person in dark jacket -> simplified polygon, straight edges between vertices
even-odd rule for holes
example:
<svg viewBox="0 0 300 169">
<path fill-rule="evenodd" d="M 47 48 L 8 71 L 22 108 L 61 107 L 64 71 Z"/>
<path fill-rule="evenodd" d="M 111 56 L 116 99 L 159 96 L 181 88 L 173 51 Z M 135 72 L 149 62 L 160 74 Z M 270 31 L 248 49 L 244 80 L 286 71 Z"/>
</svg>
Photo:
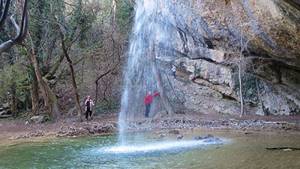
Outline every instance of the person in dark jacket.
<svg viewBox="0 0 300 169">
<path fill-rule="evenodd" d="M 94 105 L 94 103 L 90 96 L 87 96 L 87 99 L 85 101 L 85 112 L 86 118 L 88 121 L 88 117 L 92 118 L 92 108 Z"/>
<path fill-rule="evenodd" d="M 159 96 L 159 92 L 155 92 L 152 96 L 152 93 L 149 91 L 145 97 L 144 99 L 145 109 L 145 117 L 148 118 L 149 116 L 151 105 L 153 101 L 154 97 Z"/>
<path fill-rule="evenodd" d="M 172 65 L 172 69 L 171 69 L 173 77 L 176 79 L 176 66 L 174 65 Z"/>
</svg>

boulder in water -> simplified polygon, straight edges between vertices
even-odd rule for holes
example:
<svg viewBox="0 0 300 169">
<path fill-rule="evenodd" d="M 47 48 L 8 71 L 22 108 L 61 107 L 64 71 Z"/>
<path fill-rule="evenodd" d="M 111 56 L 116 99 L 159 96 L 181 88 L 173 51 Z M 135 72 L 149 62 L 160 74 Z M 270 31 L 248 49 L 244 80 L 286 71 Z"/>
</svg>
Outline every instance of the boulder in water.
<svg viewBox="0 0 300 169">
<path fill-rule="evenodd" d="M 177 140 L 181 140 L 185 137 L 184 136 L 180 134 L 180 135 L 177 136 Z"/>
<path fill-rule="evenodd" d="M 221 139 L 220 138 L 212 137 L 211 137 L 203 140 L 205 141 L 203 142 L 208 143 L 216 143 L 221 142 Z"/>
<path fill-rule="evenodd" d="M 210 134 L 203 136 L 198 136 L 193 139 L 198 140 L 203 140 L 203 142 L 208 143 L 220 143 L 223 141 L 221 139 L 214 136 Z"/>
<path fill-rule="evenodd" d="M 163 133 L 159 135 L 159 139 L 162 139 L 166 137 L 166 134 L 163 134 Z"/>
<path fill-rule="evenodd" d="M 214 138 L 214 136 L 210 134 L 203 136 L 197 136 L 193 138 L 196 140 L 202 140 L 207 139 Z"/>
</svg>

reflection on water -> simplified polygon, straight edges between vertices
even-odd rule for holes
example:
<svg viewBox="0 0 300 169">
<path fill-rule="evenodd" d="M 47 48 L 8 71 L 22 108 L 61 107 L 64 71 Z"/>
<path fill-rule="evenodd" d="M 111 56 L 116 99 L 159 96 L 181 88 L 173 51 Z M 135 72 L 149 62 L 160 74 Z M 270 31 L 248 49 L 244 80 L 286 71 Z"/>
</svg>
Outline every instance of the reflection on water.
<svg viewBox="0 0 300 169">
<path fill-rule="evenodd" d="M 110 169 L 117 168 L 129 168 L 127 169 L 146 168 L 152 169 L 161 168 L 208 169 L 279 169 L 299 169 L 300 163 L 300 151 L 269 151 L 264 148 L 269 147 L 300 147 L 300 135 L 283 135 L 274 133 L 268 134 L 234 134 L 225 132 L 213 133 L 216 136 L 230 139 L 230 143 L 222 144 L 204 145 L 204 142 L 191 141 L 194 136 L 201 135 L 196 132 L 185 136 L 183 141 L 176 141 L 176 138 L 171 138 L 157 139 L 156 135 L 146 134 L 138 134 L 131 140 L 138 140 L 136 144 L 145 146 L 112 147 L 117 143 L 117 138 L 114 136 L 91 138 L 48 140 L 48 142 L 20 144 L 12 146 L 4 146 L 0 147 L 0 169 L 13 168 L 106 168 Z M 137 151 L 134 153 L 128 153 L 128 151 Z M 109 151 L 115 151 L 115 153 L 109 153 Z M 164 151 L 155 151 L 159 149 Z M 121 153 L 125 151 L 126 149 L 127 153 Z M 149 154 L 144 152 L 150 151 Z"/>
</svg>

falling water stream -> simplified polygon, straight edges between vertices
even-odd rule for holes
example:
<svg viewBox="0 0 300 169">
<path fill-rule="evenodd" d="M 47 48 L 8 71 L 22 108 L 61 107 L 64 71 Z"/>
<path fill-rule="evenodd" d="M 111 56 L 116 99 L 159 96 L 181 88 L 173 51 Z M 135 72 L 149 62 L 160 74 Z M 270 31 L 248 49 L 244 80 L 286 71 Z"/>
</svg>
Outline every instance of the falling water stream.
<svg viewBox="0 0 300 169">
<path fill-rule="evenodd" d="M 196 147 L 200 145 L 206 145 L 206 143 L 204 142 L 192 140 L 151 143 L 136 144 L 135 142 L 128 143 L 126 131 L 128 122 L 136 120 L 138 118 L 144 118 L 144 107 L 143 99 L 148 91 L 153 92 L 158 91 L 162 94 L 164 89 L 161 74 L 163 70 L 157 65 L 155 63 L 157 59 L 173 57 L 160 48 L 169 49 L 174 47 L 176 41 L 172 41 L 172 35 L 176 34 L 177 29 L 174 29 L 175 22 L 174 7 L 174 3 L 168 0 L 164 1 L 156 0 L 137 0 L 135 9 L 136 13 L 134 22 L 133 31 L 131 37 L 128 60 L 127 66 L 125 70 L 124 89 L 121 105 L 121 111 L 119 117 L 119 145 L 106 149 L 105 152 L 122 153 L 130 153 L 158 151 L 181 148 Z M 159 100 L 151 105 L 152 113 L 155 112 L 160 111 L 159 108 L 167 108 L 162 95 Z M 222 141 L 213 141 L 207 144 L 218 144 Z"/>
<path fill-rule="evenodd" d="M 153 58 L 167 56 L 158 50 L 152 51 L 159 46 L 170 46 L 171 35 L 172 33 L 169 28 L 174 20 L 172 20 L 173 16 L 169 10 L 172 4 L 169 0 L 165 1 L 155 0 L 137 0 L 135 9 L 136 13 L 134 21 L 134 25 L 131 37 L 127 67 L 126 66 L 124 77 L 124 91 L 122 96 L 121 109 L 119 117 L 119 141 L 122 145 L 126 143 L 126 130 L 127 122 L 134 120 L 137 118 L 143 117 L 144 111 L 143 98 L 148 91 L 154 92 L 159 90 L 157 79 L 155 75 L 156 68 L 153 67 Z M 153 103 L 152 108 L 152 112 L 156 111 L 157 113 L 162 106 L 159 101 Z"/>
</svg>

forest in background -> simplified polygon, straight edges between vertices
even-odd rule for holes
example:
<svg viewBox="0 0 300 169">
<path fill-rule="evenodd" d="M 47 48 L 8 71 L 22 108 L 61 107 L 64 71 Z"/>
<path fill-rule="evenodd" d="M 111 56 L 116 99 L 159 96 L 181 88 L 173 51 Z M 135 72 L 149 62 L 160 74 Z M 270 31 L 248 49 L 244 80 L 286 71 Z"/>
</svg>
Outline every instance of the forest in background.
<svg viewBox="0 0 300 169">
<path fill-rule="evenodd" d="M 86 95 L 90 95 L 96 100 L 96 113 L 101 113 L 118 108 L 122 81 L 122 66 L 126 57 L 129 35 L 133 18 L 133 10 L 134 3 L 130 0 L 36 0 L 1 0 L 1 15 L 3 19 L 3 23 L 0 27 L 0 42 L 1 46 L 11 40 L 15 42 L 12 47 L 0 52 L 0 114 L 4 116 L 11 115 L 14 117 L 29 116 L 41 114 L 48 115 L 51 119 L 55 120 L 62 116 L 80 116 L 83 111 L 83 101 Z M 6 17 L 4 16 L 6 8 L 7 2 L 10 4 Z M 14 41 L 17 36 L 19 32 L 23 33 L 17 41 Z M 27 3 L 27 8 L 23 6 Z M 27 17 L 24 17 L 25 12 Z"/>
</svg>

